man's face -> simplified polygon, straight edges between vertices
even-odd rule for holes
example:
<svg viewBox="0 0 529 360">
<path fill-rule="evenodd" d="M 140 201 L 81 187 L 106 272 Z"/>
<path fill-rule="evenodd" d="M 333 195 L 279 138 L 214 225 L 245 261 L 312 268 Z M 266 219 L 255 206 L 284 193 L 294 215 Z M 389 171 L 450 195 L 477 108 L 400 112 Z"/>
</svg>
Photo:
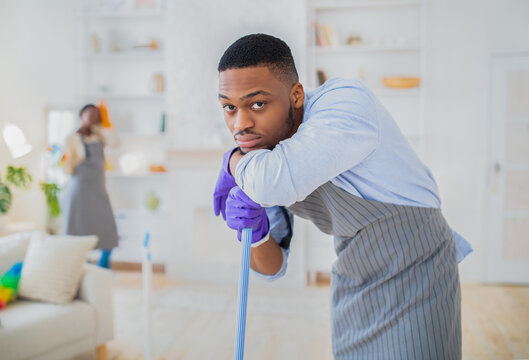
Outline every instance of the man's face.
<svg viewBox="0 0 529 360">
<path fill-rule="evenodd" d="M 293 135 L 294 124 L 290 94 L 290 88 L 283 82 L 265 65 L 245 68 L 224 70 L 219 75 L 219 100 L 223 108 L 226 123 L 242 153 L 246 153 L 258 149 L 272 149 L 281 141 Z"/>
</svg>

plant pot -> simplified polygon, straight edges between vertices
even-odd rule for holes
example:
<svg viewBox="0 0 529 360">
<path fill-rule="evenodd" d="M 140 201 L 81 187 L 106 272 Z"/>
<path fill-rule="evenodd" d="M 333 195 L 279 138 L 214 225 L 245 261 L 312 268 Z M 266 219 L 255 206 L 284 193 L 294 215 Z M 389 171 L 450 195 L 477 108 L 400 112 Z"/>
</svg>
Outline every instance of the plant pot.
<svg viewBox="0 0 529 360">
<path fill-rule="evenodd" d="M 59 233 L 61 229 L 61 218 L 60 216 L 57 216 L 53 217 L 48 217 L 46 227 L 46 232 L 51 235 L 55 235 Z"/>
</svg>

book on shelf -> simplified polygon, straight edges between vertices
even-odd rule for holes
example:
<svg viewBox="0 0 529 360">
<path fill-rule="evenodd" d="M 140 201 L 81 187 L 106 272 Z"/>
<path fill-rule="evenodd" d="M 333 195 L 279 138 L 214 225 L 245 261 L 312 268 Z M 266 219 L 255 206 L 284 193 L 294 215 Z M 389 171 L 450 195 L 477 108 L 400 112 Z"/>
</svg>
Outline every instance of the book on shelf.
<svg viewBox="0 0 529 360">
<path fill-rule="evenodd" d="M 321 32 L 321 29 L 318 22 L 316 20 L 314 23 L 315 37 L 317 46 L 325 46 L 323 36 Z"/>
<path fill-rule="evenodd" d="M 314 22 L 315 31 L 316 35 L 316 42 L 317 46 L 336 46 L 340 45 L 340 41 L 337 33 L 332 25 L 326 24 L 319 24 L 318 22 Z"/>
</svg>

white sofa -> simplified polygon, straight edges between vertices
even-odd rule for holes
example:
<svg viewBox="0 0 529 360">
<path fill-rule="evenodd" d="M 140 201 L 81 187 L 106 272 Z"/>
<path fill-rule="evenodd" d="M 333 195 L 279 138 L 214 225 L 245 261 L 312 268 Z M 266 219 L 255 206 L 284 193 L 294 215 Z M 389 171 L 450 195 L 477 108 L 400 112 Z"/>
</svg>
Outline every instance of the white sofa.
<svg viewBox="0 0 529 360">
<path fill-rule="evenodd" d="M 65 305 L 59 305 L 35 301 L 19 299 L 0 311 L 0 360 L 20 360 L 24 359 L 49 360 L 71 359 L 81 354 L 92 352 L 99 359 L 104 359 L 106 355 L 105 343 L 113 339 L 113 311 L 112 288 L 113 277 L 111 272 L 93 265 L 85 264 L 85 271 L 78 293 L 73 302 Z M 22 261 L 20 247 L 10 254 L 5 253 L 14 247 L 12 241 L 27 241 L 22 237 L 11 236 L 0 239 L 0 268 L 5 272 L 6 264 L 1 263 L 18 257 L 17 261 Z"/>
</svg>

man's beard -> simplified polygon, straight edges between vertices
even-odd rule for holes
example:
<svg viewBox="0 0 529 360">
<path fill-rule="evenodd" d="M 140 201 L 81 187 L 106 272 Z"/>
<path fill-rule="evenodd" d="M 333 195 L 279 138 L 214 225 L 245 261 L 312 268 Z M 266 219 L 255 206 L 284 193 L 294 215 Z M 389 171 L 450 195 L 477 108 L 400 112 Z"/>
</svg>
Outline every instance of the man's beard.
<svg viewBox="0 0 529 360">
<path fill-rule="evenodd" d="M 290 137 L 294 128 L 293 109 L 292 103 L 290 101 L 290 106 L 288 116 L 285 122 L 284 133 L 282 133 L 280 137 L 280 141 L 286 139 Z M 243 156 L 247 154 L 246 152 L 242 151 L 241 147 L 237 147 L 239 152 Z M 276 144 L 267 148 L 268 150 L 272 150 L 275 148 Z"/>
</svg>

